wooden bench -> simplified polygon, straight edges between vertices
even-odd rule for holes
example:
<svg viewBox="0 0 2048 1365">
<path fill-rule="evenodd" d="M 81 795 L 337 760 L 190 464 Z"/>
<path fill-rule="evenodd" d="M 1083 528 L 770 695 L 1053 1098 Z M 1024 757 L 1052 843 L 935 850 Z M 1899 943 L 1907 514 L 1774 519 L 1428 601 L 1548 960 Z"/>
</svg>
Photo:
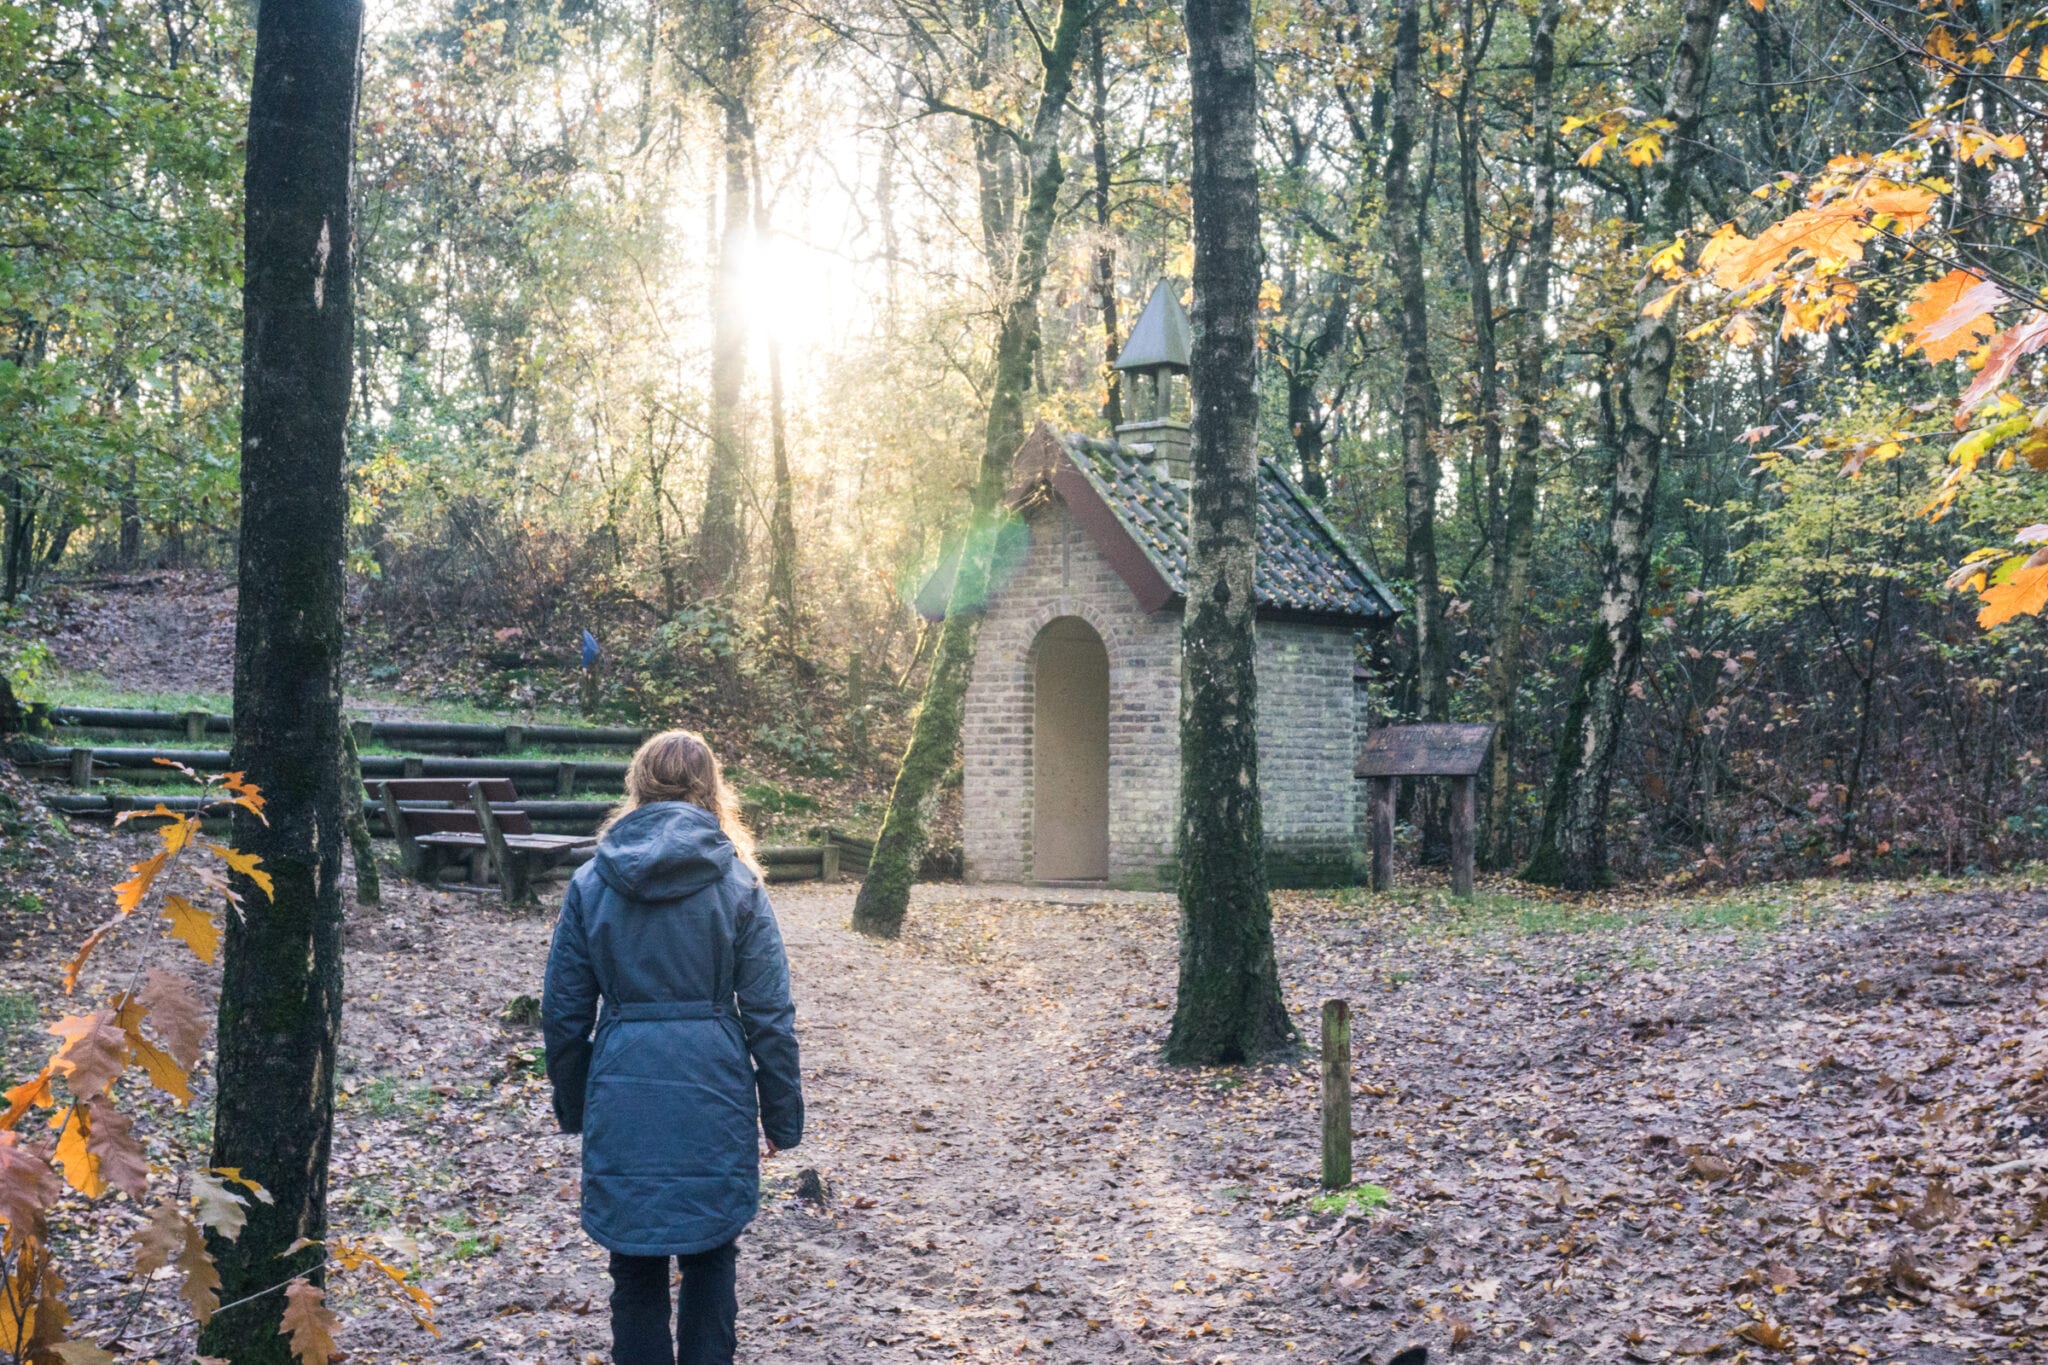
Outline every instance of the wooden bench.
<svg viewBox="0 0 2048 1365">
<path fill-rule="evenodd" d="M 494 873 L 507 905 L 527 904 L 538 878 L 570 852 L 596 847 L 596 836 L 538 834 L 533 831 L 530 816 L 510 804 L 517 799 L 514 784 L 510 778 L 375 779 L 364 786 L 380 802 L 408 877 L 436 885 L 445 862 L 458 856 L 469 861 L 472 882 L 482 883 L 485 868 Z"/>
</svg>

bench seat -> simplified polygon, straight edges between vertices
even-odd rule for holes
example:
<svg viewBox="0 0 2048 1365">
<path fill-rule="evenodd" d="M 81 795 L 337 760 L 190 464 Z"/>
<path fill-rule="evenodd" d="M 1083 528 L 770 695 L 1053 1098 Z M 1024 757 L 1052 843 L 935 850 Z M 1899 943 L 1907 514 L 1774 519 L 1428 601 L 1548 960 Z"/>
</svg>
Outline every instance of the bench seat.
<svg viewBox="0 0 2048 1365">
<path fill-rule="evenodd" d="M 467 857 L 473 880 L 482 882 L 486 869 L 494 873 L 507 903 L 517 905 L 531 901 L 533 883 L 571 852 L 596 848 L 596 837 L 534 833 L 529 815 L 508 803 L 515 797 L 508 779 L 388 779 L 364 784 L 380 800 L 387 820 L 398 842 L 408 875 L 431 885 L 437 883 L 444 858 Z"/>
</svg>

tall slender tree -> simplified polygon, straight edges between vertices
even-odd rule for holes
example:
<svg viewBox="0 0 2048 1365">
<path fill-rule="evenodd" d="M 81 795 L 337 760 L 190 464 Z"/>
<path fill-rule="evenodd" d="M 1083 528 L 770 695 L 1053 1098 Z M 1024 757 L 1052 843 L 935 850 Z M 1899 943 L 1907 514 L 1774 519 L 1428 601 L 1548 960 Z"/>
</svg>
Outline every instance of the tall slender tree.
<svg viewBox="0 0 2048 1365">
<path fill-rule="evenodd" d="M 1493 636 L 1489 652 L 1489 701 L 1497 733 L 1490 761 L 1487 832 L 1489 867 L 1506 868 L 1514 859 L 1513 772 L 1518 699 L 1524 659 L 1523 634 L 1535 540 L 1539 464 L 1544 426 L 1543 399 L 1548 372 L 1545 322 L 1548 317 L 1556 214 L 1556 150 L 1554 103 L 1556 32 L 1561 16 L 1561 0 L 1544 0 L 1530 24 L 1531 125 L 1535 132 L 1529 233 L 1519 297 L 1520 327 L 1515 353 L 1516 425 L 1500 529 L 1493 548 Z"/>
<path fill-rule="evenodd" d="M 299 1273 L 318 1278 L 323 1254 L 302 1240 L 324 1238 L 335 1053 L 342 1007 L 341 655 L 346 506 L 344 447 L 353 358 L 351 181 L 362 26 L 362 0 L 305 0 L 259 6 L 245 173 L 245 247 L 240 560 L 234 691 L 235 762 L 268 796 L 268 820 L 237 811 L 235 845 L 259 857 L 275 888 L 268 900 L 240 877 L 245 913 L 228 917 L 220 1007 L 213 1166 L 238 1168 L 268 1191 L 236 1241 L 209 1236 L 226 1304 L 202 1333 L 201 1351 L 245 1365 L 284 1365 L 293 1357 L 279 1331 L 282 1296 L 258 1294 Z"/>
<path fill-rule="evenodd" d="M 1531 880 L 1585 890 L 1604 884 L 1608 877 L 1606 820 L 1616 751 L 1642 649 L 1642 619 L 1647 602 L 1658 483 L 1677 333 L 1671 309 L 1651 306 L 1640 311 L 1631 330 L 1621 396 L 1621 428 L 1615 454 L 1600 594 L 1561 736 L 1554 778 L 1539 841 L 1524 875 Z M 1684 226 L 1696 168 L 1702 159 L 1699 129 L 1709 84 L 1710 55 L 1727 0 L 1685 0 L 1682 28 L 1669 67 L 1663 115 L 1672 125 L 1668 154 L 1651 189 L 1649 235 L 1652 241 L 1670 241 Z"/>
<path fill-rule="evenodd" d="M 749 101 L 754 54 L 752 19 L 746 0 L 725 0 L 711 9 L 719 26 L 717 64 L 706 73 L 721 119 L 724 195 L 722 232 L 713 283 L 709 461 L 704 502 L 696 543 L 696 566 L 700 589 L 714 593 L 729 588 L 741 561 L 740 505 L 746 482 L 746 442 L 741 410 L 745 376 L 746 333 L 743 266 L 754 224 L 749 205 L 749 174 L 754 142 Z"/>
<path fill-rule="evenodd" d="M 1406 534 L 1406 564 L 1414 595 L 1413 711 L 1420 720 L 1435 722 L 1448 719 L 1449 644 L 1438 554 L 1437 505 L 1442 472 L 1432 440 L 1442 405 L 1430 361 L 1423 223 L 1429 196 L 1416 180 L 1415 154 L 1422 124 L 1421 29 L 1420 0 L 1399 0 L 1394 39 L 1394 63 L 1385 183 L 1389 254 L 1396 283 L 1394 322 L 1401 355 L 1400 436 Z M 1440 857 L 1449 842 L 1443 804 L 1426 790 L 1422 795 L 1424 846 Z"/>
<path fill-rule="evenodd" d="M 1183 13 L 1190 54 L 1194 271 L 1190 537 L 1182 643 L 1179 983 L 1166 1056 L 1192 1065 L 1238 1063 L 1272 1053 L 1293 1039 L 1277 976 L 1264 857 L 1258 759 L 1255 651 L 1258 396 L 1255 335 L 1261 278 L 1255 63 L 1250 0 L 1189 0 Z"/>
<path fill-rule="evenodd" d="M 851 923 L 861 932 L 892 938 L 900 932 L 912 883 L 926 845 L 926 807 L 957 749 L 966 689 L 998 531 L 1006 514 L 1002 502 L 1015 454 L 1026 436 L 1025 410 L 1039 344 L 1038 305 L 1064 173 L 1058 143 L 1081 42 L 1096 9 L 1088 0 L 1063 0 L 1055 29 L 1040 49 L 1043 80 L 1033 124 L 1021 144 L 1029 168 L 1027 197 L 999 327 L 982 456 L 972 494 L 970 527 L 962 542 L 946 613 L 909 745 L 901 763 L 868 872 L 856 900 Z"/>
</svg>

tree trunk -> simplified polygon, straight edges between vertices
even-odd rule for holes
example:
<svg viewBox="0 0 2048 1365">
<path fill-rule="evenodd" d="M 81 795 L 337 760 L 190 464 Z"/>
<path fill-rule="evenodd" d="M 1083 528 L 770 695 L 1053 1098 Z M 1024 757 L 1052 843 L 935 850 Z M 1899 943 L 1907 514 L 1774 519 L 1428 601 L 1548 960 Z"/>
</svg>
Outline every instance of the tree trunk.
<svg viewBox="0 0 2048 1365">
<path fill-rule="evenodd" d="M 911 885 L 925 849 L 926 806 L 956 753 L 975 640 L 991 573 L 994 542 L 1006 513 L 1002 503 L 1014 456 L 1025 437 L 1024 404 L 1032 384 L 1033 356 L 1038 344 L 1037 307 L 1063 175 L 1058 138 L 1080 42 L 1091 13 L 1087 0 L 1063 0 L 1053 38 L 1044 51 L 1042 90 L 1029 139 L 1030 180 L 1014 266 L 1005 273 L 1012 285 L 1002 314 L 982 458 L 972 495 L 971 524 L 961 544 L 958 568 L 910 743 L 900 766 L 869 869 L 855 903 L 852 924 L 863 933 L 894 938 L 900 932 Z"/>
<path fill-rule="evenodd" d="M 1399 0 L 1396 23 L 1393 87 L 1385 193 L 1390 252 L 1397 285 L 1396 327 L 1403 363 L 1400 420 L 1407 561 L 1414 592 L 1414 714 L 1422 721 L 1447 720 L 1449 653 L 1436 541 L 1436 511 L 1441 472 L 1431 441 L 1441 405 L 1430 364 L 1426 285 L 1421 227 L 1426 205 L 1414 182 L 1413 156 L 1420 113 L 1420 0 Z M 1448 850 L 1448 828 L 1439 796 L 1433 790 L 1422 792 L 1424 848 L 1431 857 L 1442 857 Z"/>
<path fill-rule="evenodd" d="M 1669 384 L 1676 351 L 1675 309 L 1654 316 L 1640 312 L 1632 328 L 1621 400 L 1621 418 L 1597 619 L 1590 630 L 1562 735 L 1542 831 L 1525 878 L 1575 889 L 1592 889 L 1608 881 L 1606 820 L 1615 755 L 1640 657 Z M 1673 122 L 1669 155 L 1652 199 L 1653 230 L 1666 239 L 1681 230 L 1700 148 L 1697 137 L 1709 79 L 1709 56 L 1726 0 L 1686 0 L 1682 31 L 1671 64 L 1663 115 Z"/>
<path fill-rule="evenodd" d="M 238 810 L 234 844 L 261 859 L 275 886 L 271 899 L 238 876 L 245 913 L 226 917 L 212 1165 L 239 1168 L 267 1189 L 272 1201 L 250 1203 L 246 1227 L 234 1242 L 209 1234 L 223 1302 L 232 1303 L 303 1273 L 318 1282 L 324 1253 L 316 1247 L 285 1254 L 299 1238 L 324 1238 L 335 1051 L 342 1010 L 341 656 L 346 497 L 344 446 L 352 360 L 351 172 L 362 24 L 361 0 L 303 0 L 259 7 L 246 160 L 241 517 L 234 701 L 235 764 L 265 791 L 268 824 Z M 200 1351 L 244 1365 L 286 1365 L 292 1354 L 278 1327 L 284 1298 L 269 1293 L 218 1313 L 201 1335 Z"/>
<path fill-rule="evenodd" d="M 781 343 L 771 334 L 766 348 L 769 386 L 769 416 L 773 485 L 769 532 L 770 546 L 769 598 L 774 609 L 777 631 L 785 648 L 795 649 L 799 625 L 796 586 L 797 537 L 794 522 L 794 488 L 787 441 Z M 770 219 L 757 148 L 753 153 L 755 196 L 755 225 L 758 242 L 765 246 L 770 237 Z"/>
<path fill-rule="evenodd" d="M 714 275 L 710 411 L 710 460 L 696 546 L 696 573 L 699 590 L 712 595 L 731 588 L 743 554 L 738 514 L 745 483 L 746 457 L 741 408 L 744 381 L 746 333 L 742 267 L 751 228 L 749 201 L 749 157 L 753 138 L 741 74 L 749 57 L 745 9 L 740 0 L 728 0 L 723 20 L 727 31 L 723 50 L 726 80 L 733 86 L 718 94 L 723 116 L 724 202 L 720 252 Z"/>
<path fill-rule="evenodd" d="M 1493 33 L 1494 12 L 1490 4 L 1483 16 L 1476 12 L 1477 0 L 1461 0 L 1460 81 L 1455 111 L 1461 214 L 1461 240 L 1474 336 L 1473 359 L 1478 456 L 1474 462 L 1482 472 L 1485 533 L 1497 541 L 1501 534 L 1500 469 L 1503 441 L 1499 391 L 1498 358 L 1491 278 L 1483 240 L 1480 189 L 1483 129 L 1475 102 L 1480 69 Z M 1538 139 L 1548 138 L 1549 129 L 1538 127 Z"/>
<path fill-rule="evenodd" d="M 1501 529 L 1494 548 L 1493 580 L 1495 595 L 1488 684 L 1492 718 L 1497 728 L 1488 782 L 1488 867 L 1509 868 L 1514 858 L 1513 801 L 1513 754 L 1517 743 L 1516 704 L 1523 666 L 1522 641 L 1533 555 L 1547 350 L 1544 322 L 1548 315 L 1556 209 L 1556 161 L 1554 103 L 1555 36 L 1561 15 L 1561 0 L 1544 0 L 1530 31 L 1532 119 L 1536 132 L 1530 232 L 1520 300 L 1522 323 L 1515 354 L 1516 429 Z"/>
<path fill-rule="evenodd" d="M 1092 201 L 1098 237 L 1093 254 L 1094 282 L 1104 335 L 1104 355 L 1102 419 L 1112 431 L 1123 422 L 1120 373 L 1114 368 L 1121 342 L 1115 282 L 1115 250 L 1112 234 L 1112 181 L 1107 124 L 1107 80 L 1103 20 L 1099 13 L 1089 27 L 1090 129 L 1094 180 Z"/>
<path fill-rule="evenodd" d="M 1270 1055 L 1294 1039 L 1277 978 L 1264 859 L 1258 761 L 1254 578 L 1257 552 L 1257 446 L 1259 418 L 1256 347 L 1260 260 L 1255 64 L 1250 0 L 1188 0 L 1183 16 L 1190 48 L 1194 286 L 1192 373 L 1192 478 L 1182 651 L 1179 980 L 1166 1057 L 1173 1062 L 1202 1065 L 1234 1064 Z"/>
</svg>

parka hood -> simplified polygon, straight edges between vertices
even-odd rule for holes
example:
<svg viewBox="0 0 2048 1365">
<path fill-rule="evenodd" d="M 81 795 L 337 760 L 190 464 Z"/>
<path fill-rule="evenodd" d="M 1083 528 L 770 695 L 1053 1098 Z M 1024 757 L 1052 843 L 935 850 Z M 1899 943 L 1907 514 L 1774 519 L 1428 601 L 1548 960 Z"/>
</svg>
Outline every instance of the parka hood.
<svg viewBox="0 0 2048 1365">
<path fill-rule="evenodd" d="M 627 813 L 605 833 L 594 857 L 599 877 L 616 892 L 635 901 L 660 902 L 679 900 L 723 880 L 734 862 L 735 850 L 710 810 L 684 802 L 656 802 Z"/>
</svg>

